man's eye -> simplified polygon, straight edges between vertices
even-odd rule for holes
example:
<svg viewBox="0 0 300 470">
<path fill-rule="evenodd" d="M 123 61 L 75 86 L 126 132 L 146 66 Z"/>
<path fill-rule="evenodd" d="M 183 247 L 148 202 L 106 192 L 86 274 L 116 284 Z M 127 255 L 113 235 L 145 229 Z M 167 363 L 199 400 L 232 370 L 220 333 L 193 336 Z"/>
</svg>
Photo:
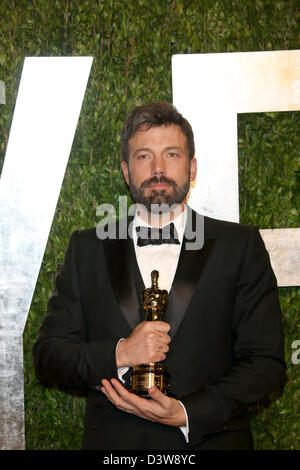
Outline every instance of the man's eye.
<svg viewBox="0 0 300 470">
<path fill-rule="evenodd" d="M 168 156 L 173 157 L 178 157 L 178 153 L 174 152 L 170 152 L 169 151 Z"/>
<path fill-rule="evenodd" d="M 140 154 L 139 156 L 138 154 L 138 159 L 145 159 L 149 157 L 149 155 L 147 154 Z"/>
</svg>

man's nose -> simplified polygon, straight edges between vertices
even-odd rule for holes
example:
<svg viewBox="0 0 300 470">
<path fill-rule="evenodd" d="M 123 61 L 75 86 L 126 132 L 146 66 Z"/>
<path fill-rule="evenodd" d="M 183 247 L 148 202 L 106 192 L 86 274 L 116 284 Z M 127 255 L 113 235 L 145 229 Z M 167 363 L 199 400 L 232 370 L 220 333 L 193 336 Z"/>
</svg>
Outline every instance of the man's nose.
<svg viewBox="0 0 300 470">
<path fill-rule="evenodd" d="M 155 156 L 152 161 L 152 174 L 156 176 L 162 175 L 165 174 L 165 164 L 162 156 Z"/>
</svg>

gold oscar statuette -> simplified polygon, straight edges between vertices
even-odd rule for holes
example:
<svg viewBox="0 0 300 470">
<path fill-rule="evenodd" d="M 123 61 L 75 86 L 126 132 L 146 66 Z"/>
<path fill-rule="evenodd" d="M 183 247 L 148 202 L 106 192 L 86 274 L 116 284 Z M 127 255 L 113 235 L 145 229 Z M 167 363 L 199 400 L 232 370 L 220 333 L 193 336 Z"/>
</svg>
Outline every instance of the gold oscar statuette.
<svg viewBox="0 0 300 470">
<path fill-rule="evenodd" d="M 134 366 L 131 376 L 131 391 L 140 396 L 146 398 L 150 397 L 148 391 L 151 386 L 155 386 L 162 392 L 167 395 L 169 395 L 169 375 L 164 365 L 160 362 L 155 363 L 141 364 Z M 163 321 L 163 316 L 168 300 L 168 291 L 159 289 L 158 284 L 158 279 L 159 275 L 158 271 L 155 270 L 151 272 L 151 277 L 152 287 L 144 290 L 141 295 L 141 300 L 142 306 L 145 312 L 145 321 Z"/>
</svg>

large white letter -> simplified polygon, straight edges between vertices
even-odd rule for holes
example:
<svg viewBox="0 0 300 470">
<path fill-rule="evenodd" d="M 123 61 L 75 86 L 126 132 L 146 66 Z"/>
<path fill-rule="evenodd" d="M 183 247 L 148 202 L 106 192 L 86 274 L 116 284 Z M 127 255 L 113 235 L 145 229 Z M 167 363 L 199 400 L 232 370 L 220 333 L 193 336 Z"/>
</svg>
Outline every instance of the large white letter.
<svg viewBox="0 0 300 470">
<path fill-rule="evenodd" d="M 237 124 L 237 113 L 284 111 L 300 110 L 300 51 L 288 51 L 175 55 L 172 64 L 173 98 L 174 104 L 190 122 L 195 132 L 196 155 L 198 159 L 197 183 L 191 192 L 189 204 L 202 214 L 225 220 L 239 221 Z M 280 229 L 279 231 L 269 230 L 260 230 L 268 249 L 279 286 L 300 285 L 300 273 L 298 264 L 300 257 L 300 229 Z"/>
<path fill-rule="evenodd" d="M 26 58 L 23 70 L 4 163 L 0 183 L 0 372 L 0 449 L 24 449 L 23 341 L 22 336 L 41 264 L 75 131 L 92 62 L 91 57 L 54 57 L 52 58 Z"/>
</svg>

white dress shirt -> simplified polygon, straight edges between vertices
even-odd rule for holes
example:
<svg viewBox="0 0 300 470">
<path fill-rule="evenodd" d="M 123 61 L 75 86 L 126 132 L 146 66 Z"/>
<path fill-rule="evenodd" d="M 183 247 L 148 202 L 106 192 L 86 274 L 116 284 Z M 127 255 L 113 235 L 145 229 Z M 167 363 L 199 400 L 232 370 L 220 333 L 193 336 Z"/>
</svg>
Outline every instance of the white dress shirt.
<svg viewBox="0 0 300 470">
<path fill-rule="evenodd" d="M 180 244 L 172 244 L 150 245 L 139 247 L 137 244 L 137 240 L 136 227 L 141 226 L 151 227 L 136 213 L 133 222 L 132 228 L 133 240 L 138 266 L 143 280 L 146 287 L 151 287 L 151 272 L 156 269 L 159 273 L 158 285 L 160 289 L 164 289 L 170 292 L 177 267 L 185 228 L 187 212 L 185 207 L 185 210 L 172 220 L 177 232 Z M 186 440 L 188 443 L 188 417 L 184 405 L 179 401 L 185 411 L 186 419 L 186 425 L 179 427 L 184 434 Z M 122 376 L 128 369 L 128 367 L 123 367 L 118 369 L 119 379 L 123 382 Z M 162 226 L 168 225 L 169 221 Z"/>
<path fill-rule="evenodd" d="M 151 287 L 151 273 L 155 268 L 159 273 L 158 285 L 160 289 L 164 289 L 170 292 L 177 267 L 182 244 L 186 220 L 186 209 L 172 221 L 173 222 L 177 232 L 180 244 L 172 244 L 150 245 L 139 247 L 137 244 L 137 240 L 136 227 L 141 226 L 151 227 L 137 215 L 135 217 L 133 223 L 133 239 L 137 261 L 144 283 L 146 287 Z M 169 223 L 169 221 L 161 227 L 161 228 Z"/>
</svg>

